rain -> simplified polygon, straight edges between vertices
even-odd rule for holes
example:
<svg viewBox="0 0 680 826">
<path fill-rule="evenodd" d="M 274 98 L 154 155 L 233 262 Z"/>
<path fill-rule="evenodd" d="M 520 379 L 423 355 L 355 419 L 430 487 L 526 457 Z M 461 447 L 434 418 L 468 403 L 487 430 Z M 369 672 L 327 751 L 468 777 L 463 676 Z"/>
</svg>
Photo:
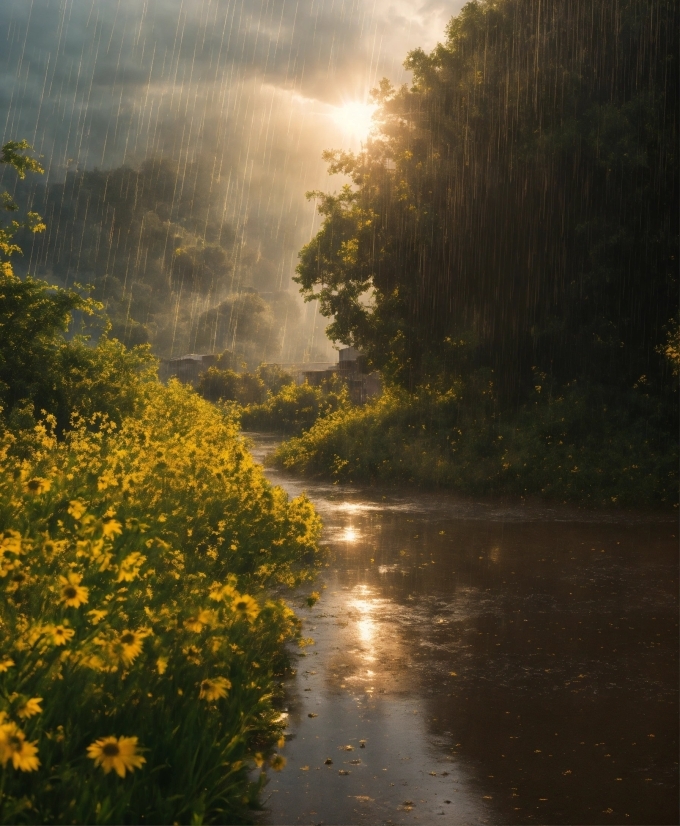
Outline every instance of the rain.
<svg viewBox="0 0 680 826">
<path fill-rule="evenodd" d="M 0 763 L 0 822 L 208 822 L 387 824 L 678 823 L 678 807 L 678 297 L 678 10 L 672 0 L 4 0 L 0 5 L 0 184 L 6 216 L 0 232 L 0 588 Z M 84 698 L 82 720 L 72 711 L 75 690 Z"/>
<path fill-rule="evenodd" d="M 45 178 L 28 183 L 22 199 L 45 216 L 50 231 L 32 242 L 19 266 L 62 283 L 95 281 L 95 296 L 105 303 L 117 335 L 128 344 L 151 341 L 158 356 L 174 357 L 196 350 L 237 348 L 250 363 L 332 361 L 335 357 L 314 304 L 303 304 L 291 280 L 300 248 L 319 226 L 313 203 L 306 202 L 304 192 L 325 187 L 328 180 L 321 152 L 330 146 L 358 148 L 370 129 L 369 92 L 384 74 L 404 80 L 403 54 L 417 44 L 433 45 L 452 10 L 444 4 L 379 3 L 355 0 L 258 2 L 203 0 L 191 3 L 171 0 L 94 2 L 40 0 L 27 3 L 10 0 L 0 8 L 0 29 L 3 38 L 2 83 L 3 140 L 25 137 L 40 155 Z M 198 283 L 154 281 L 148 272 L 149 254 L 159 262 L 172 252 L 170 234 L 150 250 L 149 235 L 162 233 L 161 221 L 180 217 L 185 229 L 193 223 L 190 244 L 213 243 L 219 260 Z M 239 336 L 239 309 L 227 298 L 246 291 L 261 294 L 254 330 Z M 144 204 L 138 208 L 130 174 L 147 164 Z M 131 215 L 116 219 L 112 191 L 117 185 Z M 159 191 L 162 173 L 173 175 L 170 191 Z M 162 216 L 148 208 L 162 196 Z M 107 174 L 109 182 L 91 179 L 95 169 Z M 58 237 L 71 235 L 67 245 Z"/>
</svg>

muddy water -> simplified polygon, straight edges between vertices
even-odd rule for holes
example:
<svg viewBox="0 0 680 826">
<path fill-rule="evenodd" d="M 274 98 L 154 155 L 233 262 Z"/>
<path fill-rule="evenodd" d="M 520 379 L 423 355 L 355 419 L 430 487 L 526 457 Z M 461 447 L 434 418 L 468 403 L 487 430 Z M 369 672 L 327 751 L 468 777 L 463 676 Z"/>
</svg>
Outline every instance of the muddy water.
<svg viewBox="0 0 680 826">
<path fill-rule="evenodd" d="M 289 739 L 284 750 L 288 766 L 267 785 L 267 824 L 487 823 L 652 824 L 678 823 L 678 532 L 673 518 L 585 513 L 573 510 L 474 501 L 451 495 L 407 494 L 302 482 L 268 469 L 269 478 L 295 495 L 305 488 L 323 517 L 330 560 L 314 587 L 323 594 L 319 604 L 299 611 L 305 619 L 303 636 L 313 638 L 288 685 Z M 261 458 L 274 443 L 265 437 L 255 437 L 255 454 Z"/>
</svg>

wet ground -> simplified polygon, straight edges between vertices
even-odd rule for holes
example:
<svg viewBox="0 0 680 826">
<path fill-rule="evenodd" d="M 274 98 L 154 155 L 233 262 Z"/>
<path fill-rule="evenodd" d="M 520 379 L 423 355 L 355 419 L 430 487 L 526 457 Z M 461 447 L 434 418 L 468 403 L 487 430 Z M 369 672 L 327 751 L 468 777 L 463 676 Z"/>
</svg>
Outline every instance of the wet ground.
<svg viewBox="0 0 680 826">
<path fill-rule="evenodd" d="M 303 482 L 268 469 L 269 478 L 295 495 L 305 489 L 323 517 L 330 561 L 313 587 L 323 595 L 313 609 L 303 608 L 305 646 L 288 689 L 287 767 L 267 785 L 267 824 L 340 824 L 419 823 L 678 824 L 678 530 L 673 516 L 582 512 L 574 509 L 476 501 L 453 495 L 412 494 Z M 257 436 L 254 453 L 261 459 L 275 442 Z"/>
</svg>

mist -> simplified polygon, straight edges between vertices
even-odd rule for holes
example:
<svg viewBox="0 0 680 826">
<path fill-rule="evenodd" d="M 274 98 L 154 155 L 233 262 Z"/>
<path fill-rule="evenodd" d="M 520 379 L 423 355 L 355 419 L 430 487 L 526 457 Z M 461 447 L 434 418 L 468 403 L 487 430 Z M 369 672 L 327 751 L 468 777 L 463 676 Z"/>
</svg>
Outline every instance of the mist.
<svg viewBox="0 0 680 826">
<path fill-rule="evenodd" d="M 303 303 L 292 280 L 299 250 L 319 230 L 315 204 L 304 197 L 307 190 L 339 188 L 344 180 L 329 181 L 321 153 L 328 148 L 359 149 L 370 128 L 365 108 L 371 90 L 384 75 L 397 85 L 410 79 L 401 62 L 414 46 L 432 47 L 462 3 L 347 0 L 282 2 L 133 0 L 99 3 L 89 0 L 35 0 L 4 3 L 0 9 L 0 36 L 4 42 L 0 90 L 3 141 L 25 138 L 34 146 L 47 172 L 22 186 L 3 180 L 25 205 L 42 212 L 49 227 L 45 236 L 26 239 L 24 260 L 17 267 L 60 284 L 92 284 L 113 323 L 112 333 L 129 345 L 149 341 L 158 356 L 175 356 L 196 350 L 234 349 L 246 362 L 334 360 L 335 356 L 314 302 Z"/>
</svg>

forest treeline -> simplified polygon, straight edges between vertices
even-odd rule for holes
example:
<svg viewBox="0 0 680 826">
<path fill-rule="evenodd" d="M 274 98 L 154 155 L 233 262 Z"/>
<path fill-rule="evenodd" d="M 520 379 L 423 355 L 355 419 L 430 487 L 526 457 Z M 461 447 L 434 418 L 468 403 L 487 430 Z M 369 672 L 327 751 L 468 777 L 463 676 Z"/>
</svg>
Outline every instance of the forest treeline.
<svg viewBox="0 0 680 826">
<path fill-rule="evenodd" d="M 318 297 L 323 313 L 331 318 L 329 337 L 362 349 L 405 406 L 397 447 L 382 446 L 371 459 L 381 425 L 363 410 L 361 427 L 345 418 L 334 430 L 327 421 L 305 445 L 285 452 L 288 467 L 343 470 L 346 479 L 394 474 L 414 416 L 432 436 L 420 454 L 453 466 L 462 422 L 471 429 L 459 437 L 488 451 L 502 428 L 518 433 L 536 429 L 536 447 L 520 451 L 519 467 L 540 465 L 550 445 L 571 444 L 563 462 L 548 462 L 551 471 L 562 471 L 591 437 L 617 450 L 634 443 L 655 457 L 675 452 L 677 430 L 678 293 L 678 6 L 668 0 L 593 0 L 484 0 L 468 3 L 447 27 L 446 39 L 429 54 L 417 48 L 404 63 L 413 73 L 413 84 L 394 89 L 385 79 L 376 90 L 376 130 L 360 153 L 327 152 L 330 172 L 347 174 L 352 181 L 335 194 L 314 192 L 324 224 L 302 251 L 296 279 L 307 298 Z M 502 491 L 513 477 L 515 489 L 541 491 L 549 487 L 549 477 L 518 483 L 517 462 L 501 449 L 486 487 Z M 585 463 L 606 464 L 614 476 L 633 461 L 622 456 L 602 460 L 592 453 Z M 410 462 L 401 477 L 424 480 L 429 473 Z M 453 471 L 441 477 L 467 484 Z"/>
<path fill-rule="evenodd" d="M 90 284 L 93 288 L 92 297 L 103 304 L 112 326 L 112 335 L 128 346 L 150 342 L 156 355 L 167 357 L 193 352 L 218 352 L 234 348 L 244 360 L 255 363 L 279 355 L 287 320 L 289 334 L 299 320 L 299 307 L 292 295 L 282 289 L 275 264 L 256 245 L 245 243 L 244 234 L 224 219 L 226 193 L 215 177 L 214 166 L 202 158 L 183 164 L 167 158 L 149 158 L 136 168 L 127 165 L 108 170 L 90 169 L 68 171 L 64 180 L 45 183 L 8 181 L 18 204 L 42 215 L 48 230 L 36 239 L 20 233 L 19 240 L 26 253 L 15 265 L 20 274 L 29 271 L 59 285 Z"/>
</svg>

